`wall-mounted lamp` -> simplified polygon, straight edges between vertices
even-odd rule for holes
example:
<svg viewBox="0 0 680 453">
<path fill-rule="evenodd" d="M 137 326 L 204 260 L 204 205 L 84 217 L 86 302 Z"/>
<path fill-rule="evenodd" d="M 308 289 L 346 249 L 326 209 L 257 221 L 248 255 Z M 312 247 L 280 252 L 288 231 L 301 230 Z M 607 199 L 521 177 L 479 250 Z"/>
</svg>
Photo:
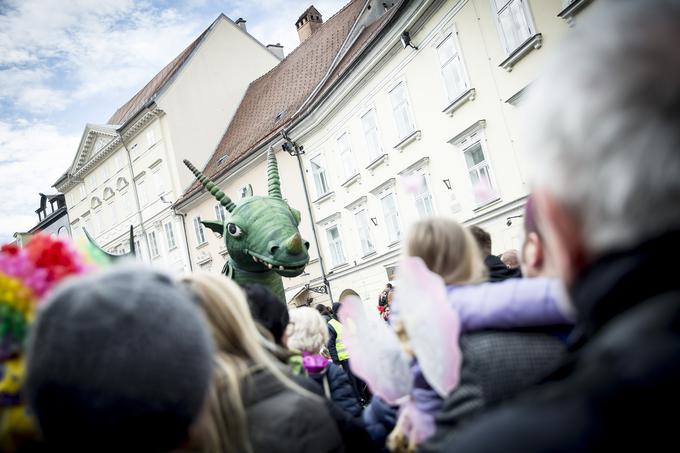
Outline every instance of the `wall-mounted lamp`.
<svg viewBox="0 0 680 453">
<path fill-rule="evenodd" d="M 446 178 L 448 179 L 443 179 L 443 182 L 448 190 L 452 190 L 452 187 L 450 179 Z"/>
<path fill-rule="evenodd" d="M 370 218 L 371 222 L 375 225 L 373 226 L 378 226 L 378 222 L 376 217 L 372 217 Z"/>
<path fill-rule="evenodd" d="M 400 40 L 403 48 L 412 47 L 413 49 L 418 50 L 418 47 L 417 47 L 412 44 L 410 35 L 408 31 L 404 31 L 401 35 Z"/>
<path fill-rule="evenodd" d="M 506 219 L 506 224 L 508 227 L 512 225 L 512 219 L 521 218 L 523 218 L 523 215 L 514 215 L 516 216 L 511 216 Z"/>
</svg>

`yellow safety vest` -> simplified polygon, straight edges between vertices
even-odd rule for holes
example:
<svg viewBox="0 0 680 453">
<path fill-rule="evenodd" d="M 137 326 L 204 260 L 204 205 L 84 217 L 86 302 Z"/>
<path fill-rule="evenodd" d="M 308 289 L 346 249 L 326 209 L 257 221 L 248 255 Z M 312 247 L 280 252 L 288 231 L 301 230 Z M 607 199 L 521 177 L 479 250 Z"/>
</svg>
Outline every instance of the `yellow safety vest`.
<svg viewBox="0 0 680 453">
<path fill-rule="evenodd" d="M 336 340 L 335 344 L 338 357 L 340 361 L 346 360 L 349 358 L 349 354 L 342 340 L 342 335 L 343 327 L 341 323 L 335 319 L 331 319 L 328 323 L 332 326 L 336 333 Z"/>
</svg>

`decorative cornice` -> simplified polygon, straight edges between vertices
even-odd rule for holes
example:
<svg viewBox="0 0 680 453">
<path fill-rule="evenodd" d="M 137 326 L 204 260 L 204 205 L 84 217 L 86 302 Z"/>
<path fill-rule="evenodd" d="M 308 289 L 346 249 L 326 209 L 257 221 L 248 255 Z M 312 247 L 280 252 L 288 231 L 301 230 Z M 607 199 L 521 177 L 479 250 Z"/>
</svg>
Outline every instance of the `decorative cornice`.
<svg viewBox="0 0 680 453">
<path fill-rule="evenodd" d="M 414 142 L 421 139 L 421 134 L 422 136 L 421 130 L 415 130 L 395 145 L 393 148 L 402 151 L 409 145 Z"/>
<path fill-rule="evenodd" d="M 359 181 L 360 181 L 361 177 L 360 173 L 356 172 L 353 176 L 349 177 L 346 181 L 341 184 L 342 187 L 347 188 L 348 188 L 355 183 Z"/>
<path fill-rule="evenodd" d="M 388 162 L 388 154 L 384 153 L 378 157 L 366 166 L 366 169 L 373 175 L 376 168 L 383 164 Z"/>
<path fill-rule="evenodd" d="M 514 65 L 521 59 L 530 52 L 535 49 L 539 49 L 542 45 L 543 39 L 541 33 L 537 33 L 529 38 L 516 49 L 505 59 L 498 65 L 509 72 L 513 69 Z"/>
<path fill-rule="evenodd" d="M 464 92 L 455 99 L 447 106 L 441 111 L 449 116 L 453 116 L 454 112 L 460 108 L 463 105 L 469 101 L 473 101 L 476 96 L 476 92 L 475 88 L 471 88 Z"/>
<path fill-rule="evenodd" d="M 574 16 L 579 12 L 586 6 L 592 2 L 592 0 L 574 0 L 557 15 L 559 17 L 563 19 L 567 22 L 569 26 L 574 26 Z"/>
<path fill-rule="evenodd" d="M 390 178 L 374 188 L 374 189 L 370 190 L 370 193 L 376 196 L 381 192 L 385 190 L 393 187 L 396 186 L 396 179 L 394 178 Z"/>
<path fill-rule="evenodd" d="M 421 168 L 422 167 L 429 165 L 429 160 L 431 159 L 427 156 L 426 156 L 422 158 L 421 158 L 398 173 L 400 175 L 408 175 Z"/>
<path fill-rule="evenodd" d="M 121 136 L 119 130 L 117 135 L 107 130 L 88 126 L 89 129 L 84 143 L 79 151 L 81 155 L 80 161 L 76 164 L 77 168 L 73 174 L 68 175 L 65 183 L 60 185 L 57 189 L 64 192 L 72 188 L 78 183 L 97 166 L 122 146 Z M 158 108 L 154 108 L 146 111 L 122 133 L 123 140 L 127 140 L 133 137 L 145 126 L 155 118 L 164 114 L 163 110 Z M 97 135 L 105 135 L 109 136 L 113 139 L 93 156 L 88 155 Z"/>
<path fill-rule="evenodd" d="M 530 86 L 532 84 L 528 84 L 513 95 L 505 101 L 507 103 L 516 107 L 526 94 L 527 90 Z"/>
<path fill-rule="evenodd" d="M 367 204 L 367 197 L 368 196 L 364 195 L 345 206 L 345 209 L 350 210 L 352 210 L 359 207 L 364 205 Z"/>
<path fill-rule="evenodd" d="M 316 199 L 312 202 L 318 205 L 323 202 L 329 199 L 334 199 L 335 197 L 335 192 L 333 191 L 329 191 Z"/>
<path fill-rule="evenodd" d="M 455 136 L 448 140 L 448 143 L 453 144 L 451 145 L 457 146 L 466 138 L 470 135 L 477 131 L 485 128 L 486 124 L 486 120 L 482 119 L 483 120 L 479 120 Z"/>
<path fill-rule="evenodd" d="M 340 218 L 341 217 L 341 213 L 340 212 L 336 212 L 320 220 L 316 221 L 316 224 L 320 226 L 325 226 L 330 223 Z"/>
</svg>

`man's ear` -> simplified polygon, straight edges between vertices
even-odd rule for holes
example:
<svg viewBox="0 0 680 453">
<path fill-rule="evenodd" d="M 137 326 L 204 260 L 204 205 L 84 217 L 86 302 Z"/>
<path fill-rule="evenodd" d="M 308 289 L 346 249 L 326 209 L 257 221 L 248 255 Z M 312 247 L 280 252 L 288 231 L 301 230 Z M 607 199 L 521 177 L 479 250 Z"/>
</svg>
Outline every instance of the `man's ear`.
<svg viewBox="0 0 680 453">
<path fill-rule="evenodd" d="M 558 274 L 567 286 L 571 285 L 579 272 L 588 263 L 588 255 L 581 225 L 575 214 L 562 203 L 549 193 L 545 191 L 535 191 L 533 195 L 536 204 L 538 225 L 543 237 L 542 252 L 547 255 L 555 266 Z"/>
<path fill-rule="evenodd" d="M 201 220 L 201 223 L 206 227 L 212 231 L 218 234 L 223 235 L 224 231 L 224 223 L 220 221 L 209 221 Z"/>
</svg>

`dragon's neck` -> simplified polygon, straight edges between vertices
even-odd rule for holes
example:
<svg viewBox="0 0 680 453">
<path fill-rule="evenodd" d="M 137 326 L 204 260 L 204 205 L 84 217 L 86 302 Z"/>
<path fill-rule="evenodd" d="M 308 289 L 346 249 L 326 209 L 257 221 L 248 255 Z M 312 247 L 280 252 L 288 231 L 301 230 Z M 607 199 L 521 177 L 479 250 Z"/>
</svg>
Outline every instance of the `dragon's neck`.
<svg viewBox="0 0 680 453">
<path fill-rule="evenodd" d="M 251 272 L 240 269 L 237 263 L 230 259 L 229 263 L 230 271 L 226 272 L 234 281 L 240 285 L 247 284 L 258 284 L 266 287 L 270 290 L 285 304 L 285 293 L 281 276 L 275 272 L 270 270 L 262 272 Z"/>
</svg>

